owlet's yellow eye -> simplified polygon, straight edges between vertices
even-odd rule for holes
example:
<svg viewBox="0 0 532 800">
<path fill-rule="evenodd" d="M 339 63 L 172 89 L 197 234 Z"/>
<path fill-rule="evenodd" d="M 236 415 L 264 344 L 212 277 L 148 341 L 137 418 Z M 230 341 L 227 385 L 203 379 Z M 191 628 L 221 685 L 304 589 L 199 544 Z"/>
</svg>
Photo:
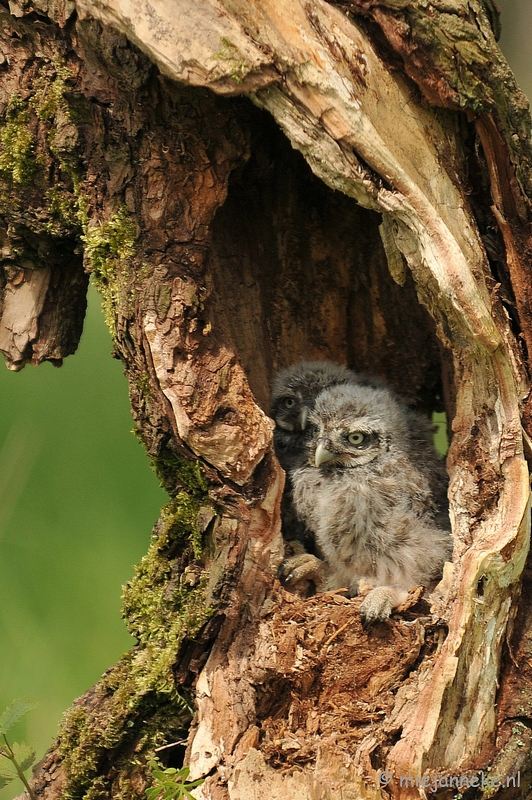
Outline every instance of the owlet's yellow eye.
<svg viewBox="0 0 532 800">
<path fill-rule="evenodd" d="M 293 408 L 295 404 L 295 399 L 293 398 L 287 397 L 284 402 L 285 407 L 288 408 Z"/>
<path fill-rule="evenodd" d="M 351 432 L 347 437 L 349 443 L 355 445 L 359 445 L 363 443 L 366 437 L 364 433 L 360 432 Z"/>
</svg>

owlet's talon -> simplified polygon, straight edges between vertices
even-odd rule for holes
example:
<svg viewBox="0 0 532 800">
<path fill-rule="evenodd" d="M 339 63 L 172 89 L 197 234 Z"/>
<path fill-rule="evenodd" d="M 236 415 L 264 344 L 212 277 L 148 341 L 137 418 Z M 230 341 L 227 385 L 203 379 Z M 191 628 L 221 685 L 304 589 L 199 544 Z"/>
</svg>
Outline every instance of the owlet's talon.
<svg viewBox="0 0 532 800">
<path fill-rule="evenodd" d="M 324 562 L 312 554 L 304 553 L 290 558 L 284 561 L 279 568 L 279 576 L 282 583 L 288 586 L 294 586 L 304 580 L 309 580 L 314 582 L 317 591 L 322 591 L 324 579 Z"/>
</svg>

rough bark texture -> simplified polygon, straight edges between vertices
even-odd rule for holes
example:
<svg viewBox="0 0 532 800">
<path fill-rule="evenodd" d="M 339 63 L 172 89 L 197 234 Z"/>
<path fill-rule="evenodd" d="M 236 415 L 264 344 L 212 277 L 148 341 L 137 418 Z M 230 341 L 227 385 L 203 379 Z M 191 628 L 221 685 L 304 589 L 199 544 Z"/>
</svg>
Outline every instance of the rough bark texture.
<svg viewBox="0 0 532 800">
<path fill-rule="evenodd" d="M 49 4 L 36 0 L 2 9 L 0 87 L 0 228 L 2 235 L 0 346 L 11 369 L 48 359 L 58 363 L 79 341 L 88 270 L 101 290 L 117 356 L 124 362 L 137 429 L 169 494 L 150 547 L 125 595 L 124 615 L 139 644 L 67 713 L 59 739 L 34 778 L 38 798 L 140 798 L 149 778 L 144 763 L 157 749 L 172 764 L 185 757 L 193 778 L 205 778 L 197 798 L 405 798 L 425 796 L 422 787 L 401 777 L 440 779 L 442 797 L 452 797 L 448 776 L 474 776 L 480 768 L 502 777 L 520 772 L 520 789 L 499 791 L 499 797 L 525 797 L 532 777 L 528 760 L 532 703 L 528 667 L 532 621 L 525 593 L 517 607 L 529 540 L 529 481 L 522 441 L 529 450 L 528 357 L 532 343 L 529 262 L 530 143 L 528 110 L 497 47 L 486 10 L 480 2 L 352 2 L 339 6 L 315 0 L 239 0 L 138 4 L 123 0 Z M 272 451 L 268 398 L 272 373 L 302 357 L 326 357 L 382 375 L 419 410 L 447 409 L 454 431 L 448 462 L 456 552 L 430 609 L 416 594 L 395 619 L 367 633 L 359 626 L 358 601 L 330 595 L 301 599 L 285 592 L 274 577 L 283 554 L 279 509 L 284 477 Z"/>
</svg>

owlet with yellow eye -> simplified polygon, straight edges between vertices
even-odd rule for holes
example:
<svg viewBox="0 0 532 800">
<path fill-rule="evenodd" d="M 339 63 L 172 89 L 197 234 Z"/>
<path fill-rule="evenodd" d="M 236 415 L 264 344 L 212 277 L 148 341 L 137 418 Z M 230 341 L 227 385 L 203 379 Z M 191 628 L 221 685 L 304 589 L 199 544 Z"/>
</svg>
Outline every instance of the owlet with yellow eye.
<svg viewBox="0 0 532 800">
<path fill-rule="evenodd" d="M 306 463 L 308 456 L 308 444 L 312 436 L 309 418 L 317 396 L 325 389 L 337 385 L 353 383 L 368 385 L 384 385 L 380 379 L 353 372 L 341 365 L 325 360 L 299 362 L 279 372 L 275 377 L 272 388 L 271 415 L 275 421 L 274 439 L 275 451 L 281 465 L 287 471 L 287 480 L 282 508 L 283 524 L 283 534 L 286 540 L 297 540 L 312 550 L 314 546 L 313 537 L 295 513 L 292 505 L 290 471 Z"/>
<path fill-rule="evenodd" d="M 303 578 L 312 579 L 320 590 L 347 588 L 352 597 L 362 589 L 370 589 L 360 608 L 364 624 L 386 619 L 394 608 L 405 600 L 409 589 L 420 584 L 429 586 L 440 578 L 444 562 L 451 557 L 452 547 L 446 495 L 447 477 L 443 461 L 433 448 L 430 422 L 408 408 L 389 388 L 351 384 L 332 387 L 321 392 L 309 417 L 313 435 L 308 447 L 308 461 L 291 472 L 294 505 L 297 515 L 314 535 L 323 559 L 308 554 L 298 555 L 283 562 L 281 573 L 286 583 L 296 583 Z"/>
</svg>

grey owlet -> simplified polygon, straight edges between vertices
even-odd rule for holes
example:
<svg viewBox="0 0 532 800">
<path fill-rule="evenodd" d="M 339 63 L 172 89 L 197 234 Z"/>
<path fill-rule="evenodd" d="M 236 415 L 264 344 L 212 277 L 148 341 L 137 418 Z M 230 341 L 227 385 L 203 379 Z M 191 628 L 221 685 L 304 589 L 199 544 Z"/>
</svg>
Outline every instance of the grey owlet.
<svg viewBox="0 0 532 800">
<path fill-rule="evenodd" d="M 387 618 L 394 607 L 403 602 L 411 586 L 431 583 L 439 579 L 445 561 L 451 557 L 452 545 L 446 499 L 447 479 L 444 464 L 432 447 L 430 422 L 406 407 L 388 388 L 348 384 L 332 387 L 321 392 L 309 417 L 313 435 L 308 447 L 308 463 L 292 470 L 293 502 L 297 515 L 313 533 L 323 557 L 322 561 L 309 554 L 296 556 L 283 563 L 282 572 L 287 583 L 295 583 L 303 578 L 313 579 L 319 589 L 347 588 L 353 597 L 363 588 L 370 589 L 360 608 L 364 624 Z"/>
<path fill-rule="evenodd" d="M 309 418 L 317 396 L 325 389 L 337 385 L 352 383 L 368 385 L 383 385 L 379 379 L 356 373 L 338 364 L 325 360 L 299 362 L 279 372 L 275 377 L 272 388 L 271 414 L 276 424 L 274 435 L 275 452 L 282 467 L 287 473 L 287 482 L 282 507 L 284 539 L 302 541 L 307 548 L 313 550 L 313 538 L 302 521 L 298 519 L 293 509 L 291 497 L 292 491 L 290 476 L 290 471 L 305 464 L 308 458 L 308 445 L 312 436 Z"/>
</svg>

